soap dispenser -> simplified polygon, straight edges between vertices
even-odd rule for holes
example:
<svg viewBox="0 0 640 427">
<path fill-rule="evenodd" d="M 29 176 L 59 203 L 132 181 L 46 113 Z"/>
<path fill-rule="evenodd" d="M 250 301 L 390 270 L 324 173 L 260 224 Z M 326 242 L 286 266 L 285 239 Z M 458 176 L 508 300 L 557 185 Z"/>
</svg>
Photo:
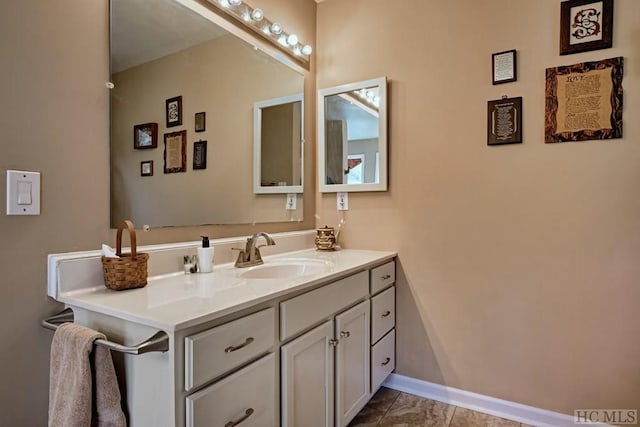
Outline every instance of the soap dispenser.
<svg viewBox="0 0 640 427">
<path fill-rule="evenodd" d="M 208 273 L 212 272 L 213 259 L 214 255 L 214 248 L 210 246 L 210 242 L 207 236 L 202 236 L 202 246 L 197 249 L 199 271 L 202 273 Z"/>
</svg>

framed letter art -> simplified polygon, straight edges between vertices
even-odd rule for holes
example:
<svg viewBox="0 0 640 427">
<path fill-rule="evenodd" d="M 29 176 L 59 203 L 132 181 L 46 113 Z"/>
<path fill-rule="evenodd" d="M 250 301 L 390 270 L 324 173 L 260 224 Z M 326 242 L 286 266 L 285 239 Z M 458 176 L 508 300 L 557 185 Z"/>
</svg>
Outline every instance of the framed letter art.
<svg viewBox="0 0 640 427">
<path fill-rule="evenodd" d="M 561 3 L 560 46 L 560 54 L 563 55 L 608 48 L 612 47 L 613 19 L 613 0 L 569 0 Z"/>
</svg>

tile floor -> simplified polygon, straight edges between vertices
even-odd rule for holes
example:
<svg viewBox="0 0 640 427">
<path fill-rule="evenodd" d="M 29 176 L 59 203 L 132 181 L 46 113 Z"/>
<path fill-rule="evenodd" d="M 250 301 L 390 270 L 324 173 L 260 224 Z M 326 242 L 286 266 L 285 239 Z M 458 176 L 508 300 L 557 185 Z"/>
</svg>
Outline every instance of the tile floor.
<svg viewBox="0 0 640 427">
<path fill-rule="evenodd" d="M 393 426 L 412 427 L 425 427 L 429 426 L 440 427 L 530 427 L 524 424 L 458 407 L 382 387 L 349 425 L 349 427 L 389 427 Z"/>
</svg>

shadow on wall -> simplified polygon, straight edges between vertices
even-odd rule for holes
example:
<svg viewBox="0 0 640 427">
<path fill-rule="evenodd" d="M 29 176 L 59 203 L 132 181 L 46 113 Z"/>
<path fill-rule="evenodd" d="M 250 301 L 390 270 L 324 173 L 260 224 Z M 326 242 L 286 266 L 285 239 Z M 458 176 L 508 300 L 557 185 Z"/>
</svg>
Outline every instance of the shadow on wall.
<svg viewBox="0 0 640 427">
<path fill-rule="evenodd" d="M 416 298 L 413 290 L 421 284 L 417 283 L 409 283 L 399 256 L 396 263 L 396 305 L 397 309 L 396 314 L 396 368 L 395 373 L 413 378 L 444 385 L 457 383 L 457 378 L 444 378 L 443 371 L 452 372 L 451 366 L 442 366 L 448 361 L 438 359 L 437 354 L 446 354 L 442 350 L 440 342 L 429 319 L 425 308 L 420 306 L 420 302 Z"/>
</svg>

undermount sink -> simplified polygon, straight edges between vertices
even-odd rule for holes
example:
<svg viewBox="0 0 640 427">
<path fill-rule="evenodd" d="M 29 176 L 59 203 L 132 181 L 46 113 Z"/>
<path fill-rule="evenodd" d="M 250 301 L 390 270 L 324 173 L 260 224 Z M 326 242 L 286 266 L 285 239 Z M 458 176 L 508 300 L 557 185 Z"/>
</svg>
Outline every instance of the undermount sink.
<svg viewBox="0 0 640 427">
<path fill-rule="evenodd" d="M 239 272 L 237 276 L 248 279 L 266 279 L 293 278 L 303 276 L 314 275 L 328 272 L 331 264 L 324 261 L 307 259 L 290 259 L 288 260 L 281 260 L 265 261 L 265 263 Z"/>
</svg>

